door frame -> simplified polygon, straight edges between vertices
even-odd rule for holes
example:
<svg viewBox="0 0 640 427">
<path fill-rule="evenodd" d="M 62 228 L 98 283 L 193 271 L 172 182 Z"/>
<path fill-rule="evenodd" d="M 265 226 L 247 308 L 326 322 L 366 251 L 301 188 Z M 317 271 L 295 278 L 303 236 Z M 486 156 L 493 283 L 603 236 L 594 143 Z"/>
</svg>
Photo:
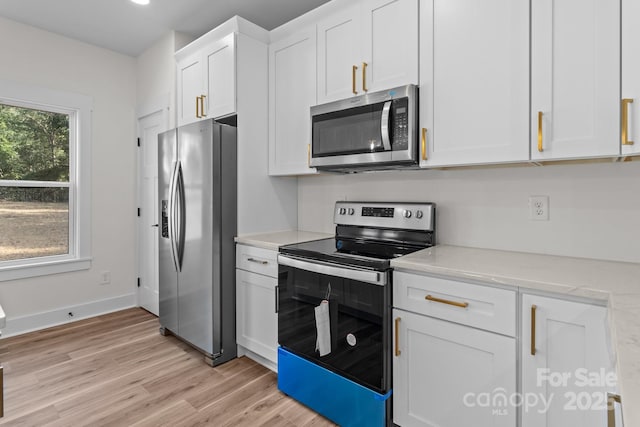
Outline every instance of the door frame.
<svg viewBox="0 0 640 427">
<path fill-rule="evenodd" d="M 136 114 L 136 133 L 137 139 L 142 137 L 142 130 L 140 125 L 140 121 L 147 117 L 161 112 L 161 133 L 170 129 L 170 93 L 165 94 L 151 99 L 137 107 Z M 134 283 L 134 289 L 136 297 L 136 306 L 145 308 L 141 306 L 140 290 L 138 286 L 138 281 L 141 277 L 141 273 L 143 269 L 141 252 L 143 245 L 141 234 L 142 230 L 142 216 L 139 216 L 137 212 L 133 212 L 136 217 L 136 239 L 136 283 Z M 136 170 L 136 207 L 141 210 L 143 201 L 143 162 L 141 147 L 135 142 Z"/>
</svg>

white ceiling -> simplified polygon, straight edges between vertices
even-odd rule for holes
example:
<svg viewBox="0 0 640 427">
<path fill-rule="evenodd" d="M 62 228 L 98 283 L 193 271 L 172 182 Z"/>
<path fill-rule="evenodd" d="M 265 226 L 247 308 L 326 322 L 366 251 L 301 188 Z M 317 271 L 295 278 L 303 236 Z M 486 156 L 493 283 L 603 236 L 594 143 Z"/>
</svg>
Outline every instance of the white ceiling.
<svg viewBox="0 0 640 427">
<path fill-rule="evenodd" d="M 170 30 L 180 31 L 198 37 L 236 14 L 268 30 L 272 29 L 328 1 L 329 0 L 150 0 L 150 4 L 146 6 L 137 5 L 128 0 L 0 0 L 0 16 L 95 45 L 136 57 Z"/>
</svg>

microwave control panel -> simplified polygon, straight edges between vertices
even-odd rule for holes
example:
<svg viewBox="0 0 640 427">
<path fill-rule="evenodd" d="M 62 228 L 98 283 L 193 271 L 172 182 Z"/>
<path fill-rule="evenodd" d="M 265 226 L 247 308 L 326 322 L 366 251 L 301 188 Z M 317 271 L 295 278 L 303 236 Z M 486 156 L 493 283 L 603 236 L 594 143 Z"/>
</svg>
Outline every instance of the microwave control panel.
<svg viewBox="0 0 640 427">
<path fill-rule="evenodd" d="M 392 101 L 391 116 L 392 126 L 390 138 L 393 143 L 392 150 L 395 151 L 407 150 L 408 148 L 409 133 L 408 114 L 408 98 L 400 98 Z"/>
</svg>

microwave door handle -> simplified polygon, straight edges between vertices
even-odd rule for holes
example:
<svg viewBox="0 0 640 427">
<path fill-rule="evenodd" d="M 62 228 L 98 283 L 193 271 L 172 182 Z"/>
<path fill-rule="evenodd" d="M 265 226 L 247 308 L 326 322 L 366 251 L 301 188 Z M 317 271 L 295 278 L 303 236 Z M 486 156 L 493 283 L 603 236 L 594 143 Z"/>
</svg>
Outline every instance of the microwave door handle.
<svg viewBox="0 0 640 427">
<path fill-rule="evenodd" d="M 381 133 L 383 146 L 385 151 L 392 151 L 389 133 L 390 109 L 391 109 L 392 101 L 386 101 L 383 107 L 381 119 Z"/>
</svg>

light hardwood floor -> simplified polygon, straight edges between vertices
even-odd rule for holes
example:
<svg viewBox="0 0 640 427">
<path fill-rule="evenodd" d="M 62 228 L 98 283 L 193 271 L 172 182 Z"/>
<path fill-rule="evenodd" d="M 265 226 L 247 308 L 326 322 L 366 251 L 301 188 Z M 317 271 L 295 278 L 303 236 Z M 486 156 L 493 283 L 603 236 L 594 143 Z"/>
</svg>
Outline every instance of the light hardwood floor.
<svg viewBox="0 0 640 427">
<path fill-rule="evenodd" d="M 279 392 L 275 374 L 247 358 L 239 358 L 215 368 L 206 365 L 201 354 L 172 336 L 163 337 L 158 333 L 159 324 L 156 317 L 141 309 L 131 309 L 45 330 L 0 340 L 0 360 L 4 366 L 5 380 L 5 417 L 0 419 L 0 425 L 24 426 L 330 426 L 334 424 Z"/>
</svg>

